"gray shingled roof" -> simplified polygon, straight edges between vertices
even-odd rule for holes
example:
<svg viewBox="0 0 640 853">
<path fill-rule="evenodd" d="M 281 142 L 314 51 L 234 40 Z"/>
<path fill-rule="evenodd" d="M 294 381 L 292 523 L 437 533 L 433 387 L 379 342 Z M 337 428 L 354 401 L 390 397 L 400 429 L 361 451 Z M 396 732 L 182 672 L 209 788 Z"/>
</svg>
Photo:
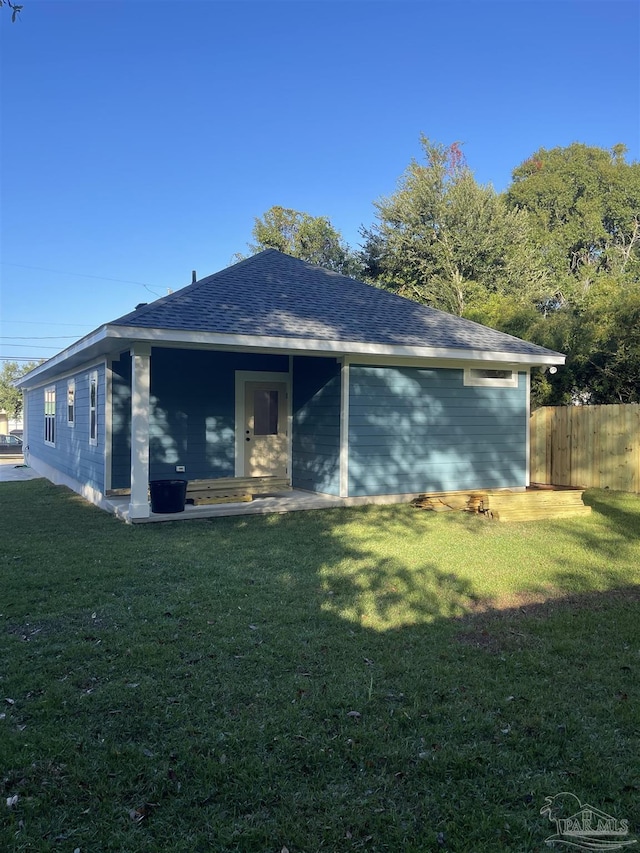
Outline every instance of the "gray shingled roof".
<svg viewBox="0 0 640 853">
<path fill-rule="evenodd" d="M 364 283 L 327 270 L 273 250 L 266 250 L 115 320 L 109 325 L 239 335 L 365 343 L 379 345 L 465 349 L 535 356 L 556 354 L 551 351 L 478 324 L 419 304 Z"/>
</svg>

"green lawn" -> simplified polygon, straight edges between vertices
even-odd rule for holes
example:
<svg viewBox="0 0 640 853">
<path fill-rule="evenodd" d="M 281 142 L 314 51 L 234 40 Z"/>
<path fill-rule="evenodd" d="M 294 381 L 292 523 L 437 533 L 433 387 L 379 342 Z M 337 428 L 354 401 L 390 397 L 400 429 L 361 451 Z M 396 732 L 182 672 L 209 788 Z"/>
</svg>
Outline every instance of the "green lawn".
<svg viewBox="0 0 640 853">
<path fill-rule="evenodd" d="M 640 837 L 640 497 L 592 490 L 585 495 L 594 513 L 572 520 L 503 525 L 460 514 L 432 514 L 403 505 L 127 527 L 66 490 L 38 480 L 0 485 L 0 851 L 133 852 L 143 851 L 277 853 L 388 851 L 392 853 L 540 851 L 555 828 L 540 812 L 545 797 L 564 791 L 630 824 L 630 832 Z"/>
</svg>

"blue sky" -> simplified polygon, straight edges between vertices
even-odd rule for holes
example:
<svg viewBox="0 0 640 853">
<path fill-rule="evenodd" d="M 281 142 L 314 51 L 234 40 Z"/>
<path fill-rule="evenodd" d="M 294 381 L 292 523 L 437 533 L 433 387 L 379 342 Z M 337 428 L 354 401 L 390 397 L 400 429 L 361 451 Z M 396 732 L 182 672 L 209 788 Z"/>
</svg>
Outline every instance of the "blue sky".
<svg viewBox="0 0 640 853">
<path fill-rule="evenodd" d="M 360 227 L 374 222 L 373 201 L 392 192 L 411 158 L 420 158 L 420 133 L 439 143 L 460 142 L 477 180 L 503 190 L 508 186 L 512 170 L 537 150 L 579 142 L 609 148 L 621 141 L 629 147 L 629 160 L 640 160 L 640 4 L 631 0 L 544 0 L 377 2 L 370 0 L 217 1 L 208 0 L 22 0 L 25 9 L 14 26 L 6 9 L 0 9 L 1 87 L 1 172 L 0 359 L 47 357 L 98 326 L 190 282 L 192 268 L 202 277 L 231 264 L 235 252 L 246 252 L 255 218 L 276 204 L 328 217 L 352 246 L 358 244 Z"/>
</svg>

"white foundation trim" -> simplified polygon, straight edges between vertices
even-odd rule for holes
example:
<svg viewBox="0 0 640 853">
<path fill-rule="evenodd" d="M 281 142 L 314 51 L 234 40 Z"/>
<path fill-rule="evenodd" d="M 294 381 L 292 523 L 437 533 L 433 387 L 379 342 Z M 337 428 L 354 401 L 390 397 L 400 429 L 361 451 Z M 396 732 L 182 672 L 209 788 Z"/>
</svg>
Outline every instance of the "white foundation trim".
<svg viewBox="0 0 640 853">
<path fill-rule="evenodd" d="M 65 486 L 80 495 L 86 500 L 104 510 L 110 511 L 110 506 L 106 500 L 103 493 L 98 489 L 86 483 L 81 482 L 57 469 L 40 459 L 29 453 L 29 467 L 47 479 L 55 485 L 60 485 Z"/>
</svg>

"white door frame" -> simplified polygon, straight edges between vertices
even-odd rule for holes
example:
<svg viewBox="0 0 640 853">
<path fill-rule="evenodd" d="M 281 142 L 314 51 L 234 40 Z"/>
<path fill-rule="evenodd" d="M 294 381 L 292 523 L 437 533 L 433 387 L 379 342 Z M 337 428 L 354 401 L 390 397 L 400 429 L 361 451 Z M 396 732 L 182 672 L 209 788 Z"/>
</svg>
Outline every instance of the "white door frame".
<svg viewBox="0 0 640 853">
<path fill-rule="evenodd" d="M 287 465 L 288 477 L 291 478 L 292 448 L 291 434 L 292 420 L 291 378 L 290 372 L 257 371 L 251 371 L 235 370 L 235 477 L 244 477 L 245 463 L 245 437 L 244 433 L 245 413 L 245 383 L 250 382 L 277 382 L 286 384 L 287 402 Z"/>
</svg>

